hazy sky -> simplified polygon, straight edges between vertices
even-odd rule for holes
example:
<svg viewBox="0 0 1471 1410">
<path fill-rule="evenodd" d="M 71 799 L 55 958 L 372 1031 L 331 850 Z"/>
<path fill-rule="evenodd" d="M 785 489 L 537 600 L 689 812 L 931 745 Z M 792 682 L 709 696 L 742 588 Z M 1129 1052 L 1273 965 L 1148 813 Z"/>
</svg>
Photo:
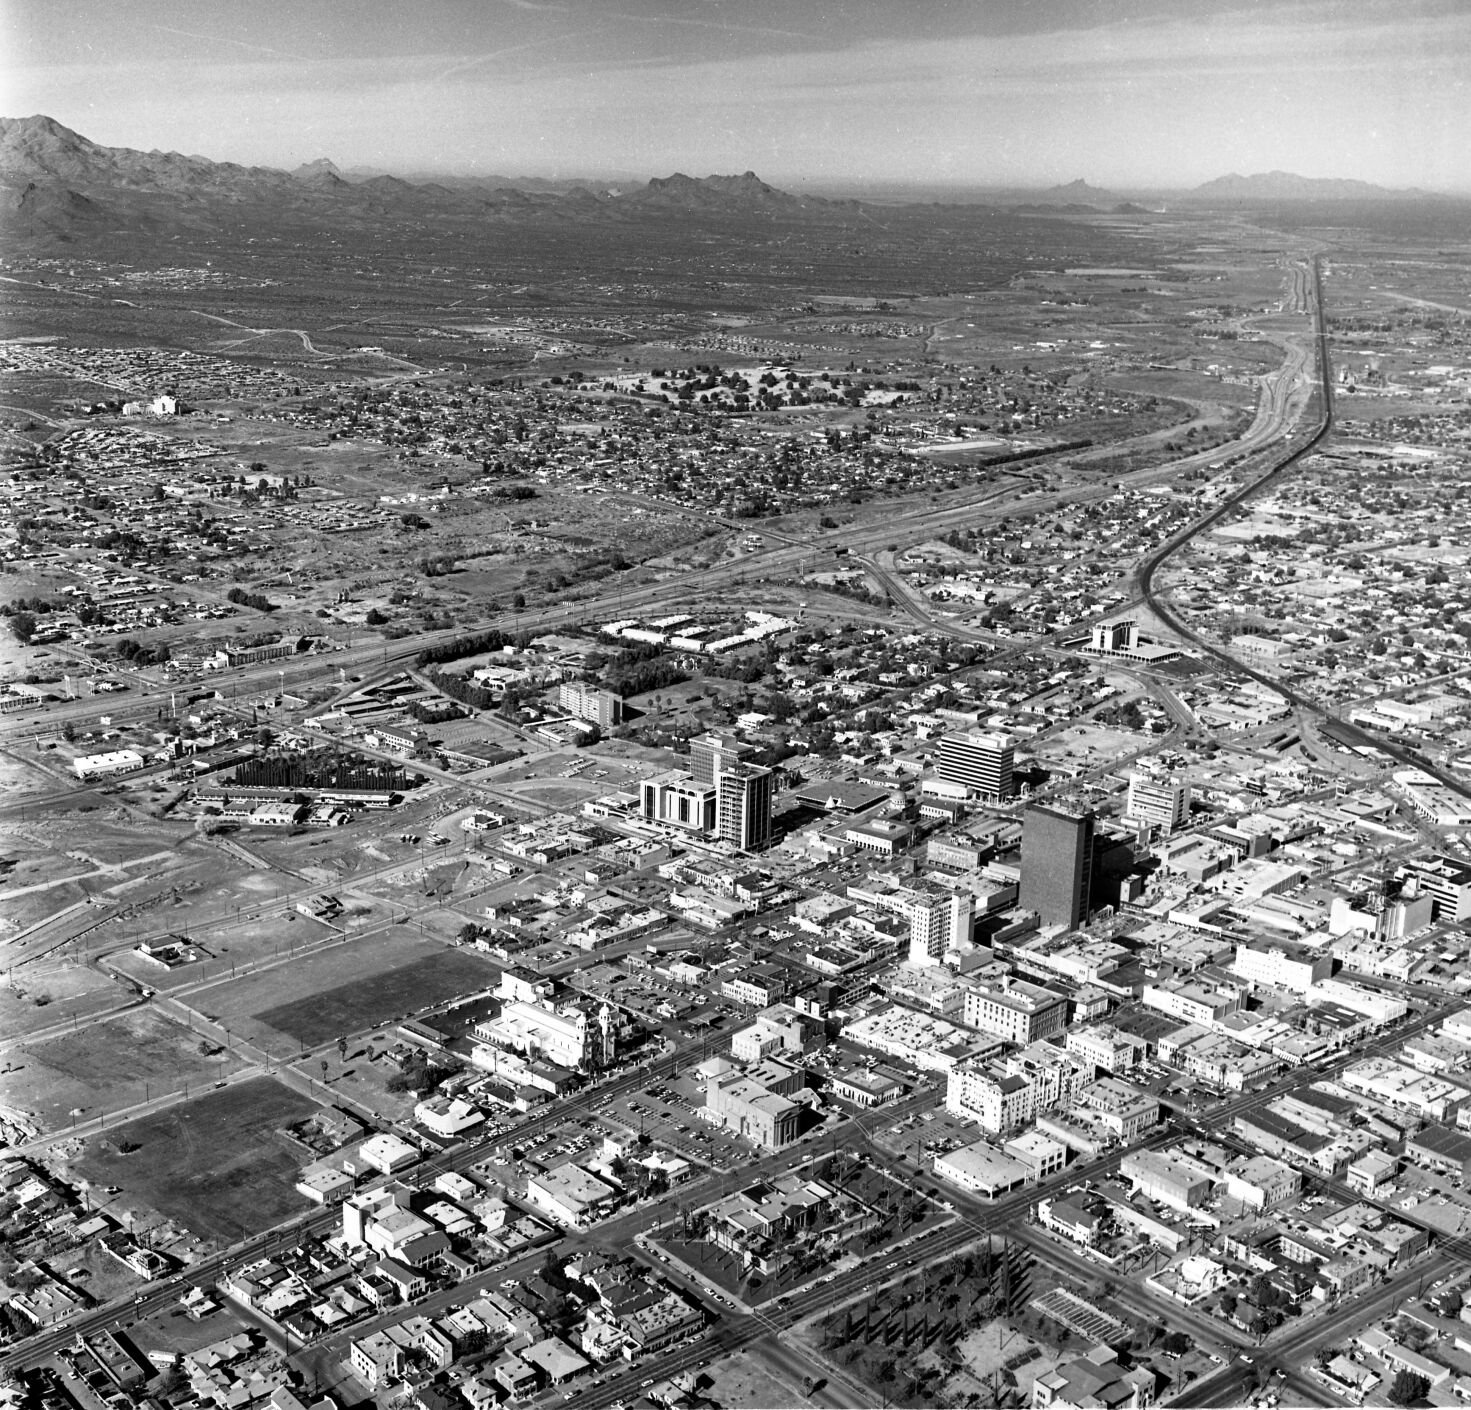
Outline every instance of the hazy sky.
<svg viewBox="0 0 1471 1410">
<path fill-rule="evenodd" d="M 1048 184 L 1081 176 L 1098 185 L 1189 185 L 1224 173 L 1272 170 L 1471 191 L 1471 4 L 1464 0 L 678 0 L 78 0 L 0 0 L 0 110 L 11 117 L 43 112 L 105 145 L 181 150 L 220 159 L 288 167 L 324 155 L 345 167 L 535 174 L 701 174 L 750 170 L 782 184 L 867 178 L 926 182 Z"/>
</svg>

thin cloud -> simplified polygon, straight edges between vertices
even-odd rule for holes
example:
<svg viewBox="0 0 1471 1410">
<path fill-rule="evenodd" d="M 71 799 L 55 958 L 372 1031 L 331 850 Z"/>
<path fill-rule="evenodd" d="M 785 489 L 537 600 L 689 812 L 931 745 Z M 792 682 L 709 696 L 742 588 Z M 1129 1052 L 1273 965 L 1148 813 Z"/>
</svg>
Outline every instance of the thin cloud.
<svg viewBox="0 0 1471 1410">
<path fill-rule="evenodd" d="M 472 57 L 441 72 L 432 80 L 437 82 L 482 65 L 522 52 L 554 44 L 566 43 L 575 36 L 570 34 L 556 34 L 514 45 Z M 577 36 L 586 35 L 594 30 L 578 31 Z"/>
<path fill-rule="evenodd" d="M 764 26 L 747 26 L 722 23 L 685 16 L 665 15 L 646 15 L 617 12 L 603 12 L 611 18 L 625 21 L 661 25 L 680 25 L 729 33 L 809 40 L 816 40 L 824 37 L 807 32 L 799 32 Z"/>
<path fill-rule="evenodd" d="M 280 50 L 231 38 L 226 36 L 201 34 L 158 24 L 153 24 L 152 28 L 158 31 L 209 43 L 230 45 L 251 51 L 281 58 L 290 58 L 294 56 Z"/>
</svg>

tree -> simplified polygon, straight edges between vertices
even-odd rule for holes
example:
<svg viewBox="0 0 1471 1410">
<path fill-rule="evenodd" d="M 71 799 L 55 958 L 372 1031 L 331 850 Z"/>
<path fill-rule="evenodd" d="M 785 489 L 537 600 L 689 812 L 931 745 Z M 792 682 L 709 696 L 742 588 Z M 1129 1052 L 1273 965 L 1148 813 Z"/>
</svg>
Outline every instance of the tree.
<svg viewBox="0 0 1471 1410">
<path fill-rule="evenodd" d="M 174 1394 L 183 1389 L 186 1382 L 184 1373 L 181 1367 L 173 1365 L 164 1370 L 152 1387 L 152 1394 L 159 1396 L 165 1396 Z"/>
<path fill-rule="evenodd" d="M 1162 1350 L 1173 1355 L 1182 1355 L 1189 1351 L 1193 1343 L 1190 1337 L 1185 1332 L 1178 1330 L 1167 1332 L 1161 1342 Z"/>
<path fill-rule="evenodd" d="M 16 638 L 23 643 L 28 643 L 34 634 L 36 627 L 36 620 L 33 614 L 27 611 L 19 611 L 12 614 L 10 620 L 11 631 Z"/>
<path fill-rule="evenodd" d="M 1388 1392 L 1388 1399 L 1391 1404 L 1403 1406 L 1407 1406 L 1425 1398 L 1429 1391 L 1430 1385 L 1428 1379 L 1402 1368 L 1396 1374 Z"/>
<path fill-rule="evenodd" d="M 373 626 L 383 625 L 389 621 L 388 617 L 377 608 L 370 608 L 364 619 L 366 625 Z"/>
</svg>

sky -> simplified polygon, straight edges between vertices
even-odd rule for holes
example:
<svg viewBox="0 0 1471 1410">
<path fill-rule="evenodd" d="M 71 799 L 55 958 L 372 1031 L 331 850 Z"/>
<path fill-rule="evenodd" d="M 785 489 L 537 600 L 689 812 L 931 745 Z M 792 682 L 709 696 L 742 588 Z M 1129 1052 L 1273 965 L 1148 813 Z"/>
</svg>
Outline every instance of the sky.
<svg viewBox="0 0 1471 1410">
<path fill-rule="evenodd" d="M 1471 5 L 1465 0 L 228 0 L 0 0 L 0 112 L 11 117 L 43 113 L 103 145 L 166 150 L 286 168 L 318 158 L 394 172 L 616 177 L 751 171 L 791 189 L 867 182 L 1039 186 L 1075 180 L 1121 189 L 1186 187 L 1223 174 L 1276 170 L 1471 193 Z"/>
</svg>

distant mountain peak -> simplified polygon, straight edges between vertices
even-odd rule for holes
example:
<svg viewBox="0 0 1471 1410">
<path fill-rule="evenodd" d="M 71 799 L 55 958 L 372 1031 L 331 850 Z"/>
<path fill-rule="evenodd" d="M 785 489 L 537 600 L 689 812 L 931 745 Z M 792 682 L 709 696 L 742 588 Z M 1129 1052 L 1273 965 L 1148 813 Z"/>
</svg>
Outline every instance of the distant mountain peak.
<svg viewBox="0 0 1471 1410">
<path fill-rule="evenodd" d="M 1123 198 L 1109 190 L 1092 186 L 1085 179 L 1079 178 L 1065 184 L 1057 185 L 1038 191 L 1018 192 L 1025 195 L 1025 202 L 1014 207 L 1019 212 L 1044 213 L 1050 209 L 1065 213 L 1069 210 L 1082 213 L 1106 208 L 1119 202 Z"/>
<path fill-rule="evenodd" d="M 342 173 L 330 159 L 322 157 L 296 167 L 290 174 L 299 179 L 307 180 L 324 177 L 342 179 Z"/>
<path fill-rule="evenodd" d="M 64 175 L 91 160 L 103 150 L 87 139 L 48 116 L 38 114 L 19 119 L 0 118 L 0 171 L 21 171 L 28 175 Z"/>
<path fill-rule="evenodd" d="M 691 177 L 680 171 L 667 177 L 651 179 L 645 187 L 633 189 L 620 199 L 652 204 L 678 204 L 693 207 L 747 205 L 804 205 L 802 199 L 764 183 L 752 170 L 738 175 L 711 175 L 701 178 Z"/>
<path fill-rule="evenodd" d="M 1084 178 L 1078 178 L 1064 185 L 1056 185 L 1047 189 L 1042 195 L 1070 200 L 1105 200 L 1116 199 L 1113 193 L 1104 188 L 1093 187 Z"/>
<path fill-rule="evenodd" d="M 1278 170 L 1248 176 L 1232 173 L 1207 182 L 1188 193 L 1190 200 L 1235 202 L 1268 200 L 1285 201 L 1394 200 L 1423 198 L 1427 193 L 1414 189 L 1391 189 L 1360 180 L 1344 178 L 1315 178 Z"/>
</svg>

